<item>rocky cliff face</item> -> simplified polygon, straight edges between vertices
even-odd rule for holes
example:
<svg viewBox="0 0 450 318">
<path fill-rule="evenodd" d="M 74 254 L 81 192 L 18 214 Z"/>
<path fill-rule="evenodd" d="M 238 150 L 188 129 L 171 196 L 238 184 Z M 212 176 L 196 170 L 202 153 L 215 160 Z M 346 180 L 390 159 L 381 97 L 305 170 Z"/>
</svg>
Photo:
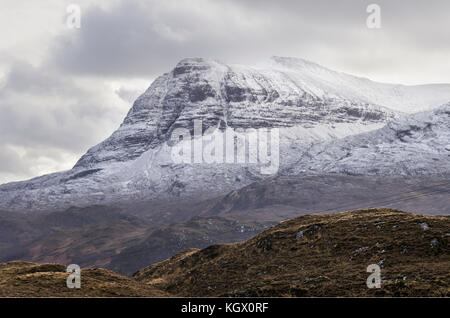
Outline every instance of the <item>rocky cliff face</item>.
<svg viewBox="0 0 450 318">
<path fill-rule="evenodd" d="M 72 170 L 40 177 L 27 181 L 7 184 L 0 187 L 0 208 L 8 210 L 25 210 L 58 209 L 76 206 L 156 199 L 164 200 L 181 197 L 208 198 L 244 186 L 266 177 L 261 173 L 260 166 L 248 163 L 236 164 L 177 163 L 171 158 L 174 142 L 170 141 L 174 129 L 185 128 L 192 133 L 194 120 L 202 120 L 202 129 L 216 128 L 215 135 L 224 137 L 229 130 L 251 128 L 261 131 L 266 128 L 279 128 L 279 171 L 310 169 L 299 158 L 314 159 L 310 150 L 315 145 L 383 127 L 386 123 L 397 120 L 403 113 L 438 105 L 441 100 L 450 101 L 450 85 L 428 85 L 416 87 L 376 83 L 366 79 L 332 71 L 313 63 L 299 59 L 274 57 L 267 64 L 256 67 L 236 65 L 227 65 L 216 61 L 194 58 L 181 60 L 172 71 L 157 78 L 148 89 L 136 100 L 119 129 L 103 142 L 92 148 L 80 159 Z M 370 169 L 370 162 L 365 162 L 366 169 Z M 294 164 L 304 168 L 289 168 Z"/>
</svg>

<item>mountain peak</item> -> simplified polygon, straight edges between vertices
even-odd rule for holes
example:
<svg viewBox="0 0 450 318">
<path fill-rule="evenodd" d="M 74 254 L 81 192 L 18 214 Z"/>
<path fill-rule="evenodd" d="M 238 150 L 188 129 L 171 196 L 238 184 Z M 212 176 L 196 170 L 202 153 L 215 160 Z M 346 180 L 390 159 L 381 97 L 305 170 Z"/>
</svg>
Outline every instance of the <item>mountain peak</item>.
<svg viewBox="0 0 450 318">
<path fill-rule="evenodd" d="M 188 57 L 190 58 L 185 58 L 181 60 L 177 63 L 175 67 L 172 71 L 172 74 L 175 76 L 183 74 L 186 74 L 198 71 L 204 71 L 209 70 L 215 68 L 223 68 L 225 65 L 217 60 L 210 59 L 198 57 Z"/>
<path fill-rule="evenodd" d="M 292 57 L 271 56 L 269 60 L 271 62 L 275 65 L 281 66 L 287 68 L 292 68 L 296 69 L 303 68 L 315 68 L 328 69 L 316 63 L 302 58 Z"/>
</svg>

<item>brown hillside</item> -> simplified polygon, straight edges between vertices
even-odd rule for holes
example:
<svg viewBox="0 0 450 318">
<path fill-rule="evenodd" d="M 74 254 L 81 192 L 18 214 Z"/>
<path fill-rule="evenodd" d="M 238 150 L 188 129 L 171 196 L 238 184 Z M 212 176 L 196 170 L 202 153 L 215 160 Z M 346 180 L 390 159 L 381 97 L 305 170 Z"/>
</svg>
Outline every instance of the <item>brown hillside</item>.
<svg viewBox="0 0 450 318">
<path fill-rule="evenodd" d="M 82 270 L 81 275 L 81 289 L 69 289 L 66 285 L 66 280 L 68 276 L 65 266 L 56 264 L 38 264 L 26 262 L 12 262 L 0 264 L 0 297 L 120 297 L 124 296 L 129 297 L 140 297 L 144 296 L 153 297 L 160 297 L 167 296 L 166 293 L 155 289 L 130 278 L 119 275 L 111 271 L 102 269 L 92 269 Z"/>
<path fill-rule="evenodd" d="M 432 216 L 416 215 L 389 209 L 371 209 L 325 215 L 307 215 L 280 224 L 243 243 L 216 245 L 200 250 L 191 250 L 142 270 L 135 275 L 135 279 L 178 296 L 450 296 L 450 216 Z M 366 271 L 368 264 L 381 264 L 382 289 L 368 289 L 365 281 L 369 275 Z"/>
</svg>

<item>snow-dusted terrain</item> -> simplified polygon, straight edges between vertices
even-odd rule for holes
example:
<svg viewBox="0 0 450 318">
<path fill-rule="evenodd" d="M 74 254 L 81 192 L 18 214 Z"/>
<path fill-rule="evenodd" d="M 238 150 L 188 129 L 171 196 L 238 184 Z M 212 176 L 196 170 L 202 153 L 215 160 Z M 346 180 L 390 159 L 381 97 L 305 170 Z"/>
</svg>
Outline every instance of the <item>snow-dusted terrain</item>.
<svg viewBox="0 0 450 318">
<path fill-rule="evenodd" d="M 389 123 L 381 129 L 348 137 L 338 140 L 317 144 L 301 156 L 298 161 L 285 171 L 290 174 L 303 172 L 310 173 L 336 173 L 356 175 L 402 175 L 406 176 L 440 174 L 450 174 L 450 102 L 433 110 L 410 115 Z"/>
<path fill-rule="evenodd" d="M 0 209 L 29 211 L 129 201 L 183 197 L 207 198 L 238 188 L 266 177 L 261 171 L 261 165 L 248 163 L 240 164 L 175 163 L 172 157 L 172 132 L 178 128 L 185 128 L 192 132 L 194 120 L 203 120 L 203 129 L 216 128 L 214 134 L 217 138 L 237 129 L 247 129 L 247 135 L 269 128 L 278 128 L 280 137 L 279 150 L 279 173 L 300 173 L 304 171 L 344 172 L 362 174 L 404 173 L 411 174 L 440 173 L 449 172 L 448 164 L 442 161 L 448 154 L 446 142 L 449 136 L 448 105 L 438 110 L 403 118 L 406 113 L 430 109 L 450 101 L 450 85 L 407 86 L 377 83 L 370 80 L 332 71 L 314 63 L 299 59 L 274 57 L 264 65 L 256 67 L 224 64 L 220 62 L 196 58 L 181 60 L 172 71 L 157 78 L 146 92 L 137 99 L 119 129 L 103 142 L 89 150 L 78 162 L 72 170 L 39 177 L 28 181 L 12 183 L 0 186 Z"/>
<path fill-rule="evenodd" d="M 202 119 L 204 127 L 235 128 L 287 127 L 298 126 L 309 128 L 323 124 L 344 123 L 368 125 L 384 123 L 395 115 L 397 100 L 389 96 L 384 98 L 394 104 L 381 105 L 370 100 L 370 96 L 361 96 L 356 82 L 360 81 L 362 88 L 382 100 L 381 94 L 395 92 L 395 86 L 391 87 L 392 91 L 383 90 L 374 83 L 372 92 L 365 80 L 334 72 L 313 63 L 289 58 L 272 58 L 265 68 L 260 68 L 236 65 L 228 65 L 215 61 L 193 58 L 180 61 L 172 71 L 157 78 L 147 91 L 137 99 L 120 128 L 109 138 L 97 146 L 91 149 L 81 158 L 76 167 L 90 168 L 100 166 L 111 161 L 126 161 L 137 157 L 149 149 L 154 148 L 169 139 L 172 130 L 179 127 L 185 127 L 192 130 L 194 120 Z"/>
</svg>

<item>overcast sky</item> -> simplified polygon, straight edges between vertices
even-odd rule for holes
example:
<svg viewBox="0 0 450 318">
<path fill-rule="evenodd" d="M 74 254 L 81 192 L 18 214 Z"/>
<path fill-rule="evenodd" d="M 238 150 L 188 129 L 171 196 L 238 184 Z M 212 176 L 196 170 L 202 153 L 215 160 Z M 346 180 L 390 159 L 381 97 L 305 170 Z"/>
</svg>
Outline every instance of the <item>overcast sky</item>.
<svg viewBox="0 0 450 318">
<path fill-rule="evenodd" d="M 225 0 L 157 0 L 50 1 L 0 0 L 0 183 L 24 179 L 55 171 L 70 169 L 85 151 L 111 134 L 120 124 L 135 98 L 147 88 L 156 76 L 173 68 L 180 59 L 194 56 L 218 59 L 228 63 L 253 64 L 274 55 L 299 57 L 308 59 L 333 69 L 371 78 L 380 81 L 408 84 L 435 83 L 450 83 L 450 0 L 432 1 L 415 0 L 403 1 L 317 0 L 313 1 Z M 368 15 L 366 8 L 373 2 L 381 7 L 381 29 L 368 29 L 366 23 Z M 81 7 L 81 25 L 80 29 L 67 27 L 67 5 L 74 3 Z"/>
</svg>

